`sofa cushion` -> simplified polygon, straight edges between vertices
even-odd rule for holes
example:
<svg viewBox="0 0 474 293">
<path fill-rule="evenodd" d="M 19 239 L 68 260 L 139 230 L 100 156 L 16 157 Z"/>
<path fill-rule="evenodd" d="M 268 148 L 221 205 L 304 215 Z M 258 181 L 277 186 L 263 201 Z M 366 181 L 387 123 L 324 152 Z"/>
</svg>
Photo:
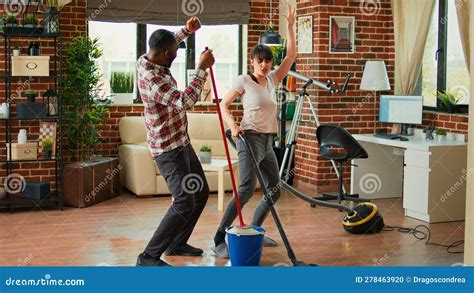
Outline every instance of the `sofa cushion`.
<svg viewBox="0 0 474 293">
<path fill-rule="evenodd" d="M 137 144 L 146 143 L 146 137 L 145 116 L 134 116 L 132 117 L 124 117 L 120 119 L 119 124 L 119 132 L 122 144 Z"/>
<path fill-rule="evenodd" d="M 198 153 L 202 145 L 206 144 L 211 146 L 213 157 L 225 157 L 225 149 L 219 123 L 218 115 L 211 113 L 188 113 L 188 132 L 191 139 L 191 142 L 196 153 Z M 229 145 L 229 151 L 232 159 L 237 159 L 237 153 L 231 145 Z M 228 127 L 226 123 L 224 123 L 224 128 L 227 129 Z"/>
</svg>

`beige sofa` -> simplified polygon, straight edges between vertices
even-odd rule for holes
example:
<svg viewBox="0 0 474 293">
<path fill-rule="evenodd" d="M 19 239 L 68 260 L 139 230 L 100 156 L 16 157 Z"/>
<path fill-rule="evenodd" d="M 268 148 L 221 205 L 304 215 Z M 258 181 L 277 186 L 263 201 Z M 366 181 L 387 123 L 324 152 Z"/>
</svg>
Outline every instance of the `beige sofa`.
<svg viewBox="0 0 474 293">
<path fill-rule="evenodd" d="M 164 179 L 160 174 L 146 143 L 146 133 L 144 117 L 141 117 L 124 117 L 120 119 L 119 126 L 119 131 L 122 144 L 119 147 L 119 156 L 121 168 L 120 178 L 121 184 L 138 196 L 145 195 L 151 195 L 170 194 Z M 211 146 L 213 158 L 225 158 L 225 149 L 222 138 L 217 114 L 188 113 L 188 130 L 192 144 L 197 154 L 200 148 L 203 144 L 207 144 Z M 211 192 L 217 191 L 218 183 L 217 172 L 205 172 L 206 178 L 208 182 Z M 232 190 L 229 170 L 224 175 L 224 187 L 227 192 Z M 232 159 L 237 159 L 237 153 L 230 144 L 229 146 L 230 154 Z M 238 185 L 238 172 L 235 172 L 237 187 Z"/>
</svg>

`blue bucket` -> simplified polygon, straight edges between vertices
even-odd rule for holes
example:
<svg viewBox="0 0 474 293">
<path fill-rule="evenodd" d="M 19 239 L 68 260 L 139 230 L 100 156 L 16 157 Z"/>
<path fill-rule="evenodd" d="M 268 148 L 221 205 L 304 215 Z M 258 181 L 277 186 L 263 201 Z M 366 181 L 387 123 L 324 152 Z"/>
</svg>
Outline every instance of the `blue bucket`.
<svg viewBox="0 0 474 293">
<path fill-rule="evenodd" d="M 232 267 L 233 266 L 257 266 L 259 265 L 262 252 L 263 243 L 263 239 L 265 231 L 262 227 L 252 226 L 252 228 L 259 232 L 257 235 L 236 234 L 230 231 L 233 227 L 226 228 L 227 235 L 228 249 Z"/>
</svg>

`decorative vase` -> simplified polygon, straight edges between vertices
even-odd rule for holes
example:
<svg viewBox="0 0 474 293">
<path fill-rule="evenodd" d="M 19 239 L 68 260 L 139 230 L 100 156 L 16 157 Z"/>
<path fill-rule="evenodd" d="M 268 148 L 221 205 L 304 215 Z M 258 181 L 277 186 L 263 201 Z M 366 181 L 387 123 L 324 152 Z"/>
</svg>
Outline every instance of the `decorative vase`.
<svg viewBox="0 0 474 293">
<path fill-rule="evenodd" d="M 18 144 L 26 144 L 27 142 L 27 133 L 26 129 L 20 129 L 19 134 L 18 132 L 18 136 L 17 138 Z"/>
<path fill-rule="evenodd" d="M 27 98 L 29 103 L 35 103 L 36 94 L 26 94 Z"/>
<path fill-rule="evenodd" d="M 34 42 L 30 43 L 30 44 L 28 48 L 28 52 L 30 56 L 39 56 L 40 54 L 39 44 Z"/>
<path fill-rule="evenodd" d="M 52 157 L 52 150 L 44 150 L 44 157 L 46 160 L 50 160 Z"/>
<path fill-rule="evenodd" d="M 6 103 L 2 103 L 0 107 L 0 119 L 8 119 L 9 117 L 9 105 Z"/>
<path fill-rule="evenodd" d="M 210 164 L 212 160 L 212 152 L 204 152 L 200 151 L 199 154 L 199 158 L 200 156 L 201 163 L 206 164 Z"/>
</svg>

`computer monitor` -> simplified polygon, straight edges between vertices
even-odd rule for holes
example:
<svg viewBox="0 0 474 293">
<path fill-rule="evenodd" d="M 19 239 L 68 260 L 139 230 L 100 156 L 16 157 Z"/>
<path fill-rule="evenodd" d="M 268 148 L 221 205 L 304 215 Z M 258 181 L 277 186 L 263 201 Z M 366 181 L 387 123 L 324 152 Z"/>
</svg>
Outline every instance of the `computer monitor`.
<svg viewBox="0 0 474 293">
<path fill-rule="evenodd" d="M 381 95 L 380 100 L 380 108 L 379 121 L 389 123 L 401 123 L 401 135 L 408 135 L 408 128 L 410 124 L 422 124 L 423 98 L 422 96 L 407 96 L 385 95 Z"/>
<path fill-rule="evenodd" d="M 381 95 L 380 100 L 380 108 L 379 121 L 389 123 L 414 124 L 422 124 L 423 98 L 422 96 L 408 96 L 386 95 Z"/>
</svg>

